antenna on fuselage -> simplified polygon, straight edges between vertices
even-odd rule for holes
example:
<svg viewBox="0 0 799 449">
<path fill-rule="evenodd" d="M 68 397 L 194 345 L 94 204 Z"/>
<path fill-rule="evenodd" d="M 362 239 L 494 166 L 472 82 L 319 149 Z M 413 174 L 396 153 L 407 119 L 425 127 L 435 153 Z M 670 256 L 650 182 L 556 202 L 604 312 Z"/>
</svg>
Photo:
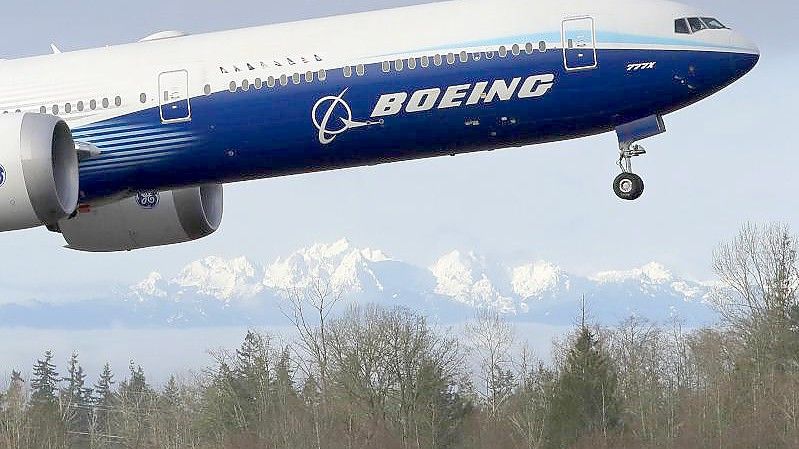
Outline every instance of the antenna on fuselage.
<svg viewBox="0 0 799 449">
<path fill-rule="evenodd" d="M 53 54 L 60 54 L 63 52 L 53 43 L 51 43 L 50 45 L 51 51 L 52 49 Z"/>
</svg>

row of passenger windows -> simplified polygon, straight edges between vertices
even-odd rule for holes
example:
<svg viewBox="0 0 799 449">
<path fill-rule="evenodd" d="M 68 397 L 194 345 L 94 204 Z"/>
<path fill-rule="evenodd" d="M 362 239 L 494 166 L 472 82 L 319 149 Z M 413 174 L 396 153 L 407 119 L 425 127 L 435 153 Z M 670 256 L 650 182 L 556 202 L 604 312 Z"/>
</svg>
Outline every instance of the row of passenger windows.
<svg viewBox="0 0 799 449">
<path fill-rule="evenodd" d="M 453 65 L 457 61 L 464 63 L 483 59 L 492 60 L 497 54 L 500 58 L 504 58 L 511 54 L 518 57 L 523 51 L 527 54 L 533 54 L 536 49 L 542 53 L 547 51 L 547 43 L 542 41 L 536 46 L 532 43 L 526 43 L 523 47 L 516 43 L 510 47 L 502 46 L 496 51 L 475 52 L 471 53 L 463 51 L 458 54 L 450 53 L 444 55 L 438 54 L 431 56 L 426 55 L 418 58 L 399 59 L 381 62 L 381 68 L 384 73 L 388 73 L 392 71 L 414 70 L 418 67 L 427 69 L 430 65 L 439 66 L 446 64 Z M 235 92 L 241 90 L 246 92 L 252 88 L 261 90 L 264 86 L 271 88 L 278 85 L 285 86 L 291 83 L 297 85 L 303 82 L 310 83 L 316 80 L 324 82 L 327 78 L 327 72 L 324 68 L 315 72 L 309 71 L 303 74 L 297 73 L 290 75 L 284 74 L 278 77 L 270 76 L 265 79 L 255 78 L 251 83 L 247 78 L 240 82 L 234 81 L 229 82 L 229 92 Z M 123 102 L 122 97 L 117 96 L 112 100 L 106 97 L 101 100 L 78 101 L 74 103 L 56 104 L 49 106 L 41 106 L 39 112 L 43 114 L 50 113 L 57 115 L 70 114 L 122 106 Z M 366 67 L 363 63 L 355 66 L 347 66 L 342 69 L 344 78 L 366 75 Z M 209 96 L 212 92 L 212 88 L 210 84 L 205 84 L 204 93 Z M 148 98 L 146 93 L 141 93 L 139 99 L 140 103 L 145 104 Z M 17 109 L 15 113 L 20 113 L 22 109 Z M 5 110 L 4 115 L 12 111 Z"/>
<path fill-rule="evenodd" d="M 291 76 L 284 74 L 277 78 L 273 76 L 268 76 L 265 81 L 261 78 L 257 78 L 252 82 L 245 78 L 240 84 L 234 80 L 229 83 L 229 88 L 230 92 L 236 92 L 239 88 L 243 91 L 247 91 L 251 88 L 260 89 L 265 86 L 271 88 L 278 85 L 285 86 L 290 83 L 299 84 L 304 81 L 309 83 L 315 80 L 324 81 L 327 77 L 327 71 L 323 69 L 316 72 L 309 71 L 304 74 L 296 73 L 292 74 Z M 204 88 L 204 94 L 209 95 L 213 92 L 211 87 L 208 83 Z"/>
<path fill-rule="evenodd" d="M 393 61 L 386 61 L 382 62 L 381 67 L 383 72 L 387 73 L 392 70 L 401 71 L 406 68 L 412 70 L 418 67 L 425 68 L 429 67 L 431 63 L 436 66 L 442 66 L 445 62 L 449 65 L 455 64 L 457 60 L 462 63 L 467 63 L 470 59 L 474 61 L 478 61 L 484 58 L 488 60 L 495 58 L 495 51 L 479 52 L 471 53 L 463 51 L 458 54 L 450 53 L 446 55 L 423 56 L 420 58 L 400 59 Z M 528 54 L 533 54 L 536 48 L 532 43 L 526 43 L 523 50 L 520 45 L 515 44 L 509 49 L 502 45 L 496 53 L 500 58 L 504 58 L 511 54 L 518 57 L 523 51 Z M 541 52 L 546 52 L 547 48 L 546 42 L 542 41 L 538 44 L 537 50 Z"/>
<path fill-rule="evenodd" d="M 70 102 L 62 104 L 55 104 L 48 106 L 40 106 L 38 112 L 44 114 L 62 115 L 66 114 L 79 113 L 101 109 L 108 109 L 114 107 L 121 107 L 123 103 L 122 97 L 117 96 L 112 99 L 106 98 L 99 100 L 93 99 L 86 102 L 81 100 L 74 103 Z M 12 112 L 17 113 L 21 113 L 23 109 L 17 109 L 13 111 L 4 109 L 3 114 L 7 114 Z M 141 93 L 141 102 L 146 103 L 146 95 Z"/>
<path fill-rule="evenodd" d="M 52 105 L 49 110 L 52 114 L 57 115 L 63 113 L 63 114 L 78 113 L 86 111 L 88 105 L 88 110 L 94 111 L 99 108 L 106 109 L 112 107 L 111 102 L 108 98 L 104 98 L 99 102 L 93 99 L 88 102 L 88 104 L 83 101 L 79 101 L 74 104 L 70 103 L 63 104 L 63 110 L 59 104 Z M 122 98 L 118 96 L 114 98 L 113 106 L 118 107 L 122 106 Z M 39 111 L 43 114 L 48 112 L 48 107 L 46 106 L 41 106 Z"/>
<path fill-rule="evenodd" d="M 413 70 L 418 67 L 427 69 L 430 65 L 441 66 L 445 64 L 452 65 L 458 61 L 464 64 L 470 60 L 479 61 L 484 58 L 491 61 L 497 54 L 500 58 L 504 58 L 511 54 L 518 57 L 524 51 L 527 55 L 532 54 L 537 50 L 542 53 L 547 51 L 547 43 L 542 41 L 536 46 L 532 43 L 526 43 L 523 47 L 516 43 L 510 47 L 502 46 L 496 51 L 477 52 L 471 53 L 464 51 L 458 54 L 450 53 L 444 55 L 438 54 L 431 56 L 426 55 L 418 58 L 398 59 L 391 61 L 382 61 L 381 66 L 382 72 L 387 73 L 393 71 Z M 327 71 L 323 69 L 316 72 L 309 71 L 304 74 L 296 73 L 289 75 L 284 74 L 279 77 L 270 76 L 264 80 L 258 77 L 251 83 L 247 78 L 240 82 L 234 81 L 229 82 L 229 91 L 234 92 L 241 90 L 246 92 L 252 88 L 259 89 L 265 86 L 271 88 L 278 85 L 285 86 L 291 83 L 300 85 L 303 81 L 309 83 L 315 80 L 324 81 L 327 77 Z M 355 66 L 346 66 L 342 69 L 344 78 L 349 78 L 353 76 L 365 76 L 367 67 L 362 63 Z M 205 94 L 209 95 L 212 90 L 210 85 L 205 85 Z"/>
</svg>

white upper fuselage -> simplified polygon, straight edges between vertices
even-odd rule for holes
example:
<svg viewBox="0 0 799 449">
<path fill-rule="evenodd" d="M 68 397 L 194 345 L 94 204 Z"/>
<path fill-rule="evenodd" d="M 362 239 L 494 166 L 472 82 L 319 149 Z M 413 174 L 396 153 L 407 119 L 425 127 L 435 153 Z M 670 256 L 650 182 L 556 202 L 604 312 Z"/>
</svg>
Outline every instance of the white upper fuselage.
<svg viewBox="0 0 799 449">
<path fill-rule="evenodd" d="M 246 67 L 246 63 L 265 62 L 267 67 L 258 66 L 255 73 L 240 73 L 238 79 L 287 75 L 393 59 L 405 56 L 428 54 L 433 50 L 444 53 L 495 47 L 517 41 L 527 41 L 526 36 L 545 35 L 551 49 L 561 46 L 558 29 L 562 18 L 589 15 L 595 19 L 599 49 L 664 49 L 756 52 L 757 48 L 733 30 L 711 30 L 697 35 L 674 37 L 673 18 L 709 15 L 692 7 L 666 0 L 566 0 L 551 2 L 528 0 L 458 0 L 273 25 L 111 46 L 0 62 L 0 111 L 10 112 L 21 111 L 38 112 L 43 105 L 49 113 L 54 105 L 59 105 L 59 114 L 74 128 L 157 105 L 157 73 L 191 67 L 190 90 L 192 96 L 202 95 L 204 86 L 210 84 L 214 93 L 227 90 L 232 77 L 222 73 L 218 68 Z M 98 110 L 78 113 L 73 105 L 80 101 L 88 103 L 93 98 L 99 103 Z M 117 95 L 122 97 L 122 107 L 102 108 L 102 100 L 107 97 L 112 106 Z M 144 105 L 139 101 L 140 93 L 146 93 L 149 100 Z M 63 111 L 67 103 L 73 104 L 70 114 Z M 315 61 L 314 54 L 323 57 L 324 62 Z M 297 62 L 295 66 L 288 65 L 287 58 Z"/>
<path fill-rule="evenodd" d="M 310 171 L 480 149 L 575 137 L 611 129 L 618 117 L 666 113 L 704 97 L 741 75 L 736 72 L 704 84 L 692 80 L 694 60 L 677 61 L 675 54 L 708 55 L 708 64 L 728 64 L 725 54 L 757 54 L 757 48 L 732 29 L 718 29 L 683 35 L 675 34 L 675 19 L 710 15 L 676 2 L 660 0 L 565 0 L 554 2 L 523 0 L 460 0 L 229 31 L 162 39 L 0 62 L 0 113 L 39 112 L 61 116 L 76 133 L 77 140 L 99 146 L 104 155 L 81 165 L 82 198 L 95 200 L 108 195 L 124 195 L 141 188 L 159 189 Z M 624 91 L 609 75 L 615 64 L 653 70 L 629 81 L 643 92 L 661 92 L 678 82 L 687 87 L 677 86 L 673 103 L 660 98 L 636 109 L 608 111 L 608 117 L 590 117 L 578 105 L 566 112 L 546 106 L 551 116 L 526 114 L 521 104 L 502 112 L 491 109 L 465 117 L 468 125 L 492 123 L 496 115 L 519 114 L 507 121 L 520 127 L 486 129 L 485 136 L 496 141 L 477 142 L 414 139 L 381 149 L 376 136 L 338 151 L 320 147 L 328 130 L 311 120 L 314 103 L 332 97 L 328 118 L 343 97 L 372 89 L 359 108 L 343 121 L 370 114 L 376 96 L 397 91 L 409 98 L 416 90 L 437 85 L 443 91 L 460 85 L 479 96 L 479 78 L 525 82 L 525 75 L 544 74 L 533 82 L 555 78 L 549 97 L 567 102 L 566 85 L 571 93 L 584 87 L 599 109 Z M 560 73 L 550 57 L 565 48 L 564 20 L 582 17 L 592 18 L 595 49 L 600 55 L 592 81 L 583 74 Z M 146 113 L 164 107 L 163 73 L 186 72 L 191 104 L 186 123 L 174 124 L 167 120 L 146 122 Z M 386 74 L 385 65 L 397 72 L 398 62 L 436 55 L 463 55 L 450 72 L 432 71 L 427 79 L 422 70 Z M 423 111 L 431 121 L 441 120 L 441 134 L 467 136 L 445 127 L 464 122 L 464 116 L 436 116 L 433 111 Z M 530 49 L 492 60 L 498 64 L 496 74 L 485 59 L 513 46 Z M 292 130 L 276 143 L 259 132 L 273 123 L 276 131 Z M 369 71 L 361 80 L 339 73 L 360 66 Z M 529 69 L 519 65 L 508 66 L 512 57 L 530 57 Z M 363 145 L 383 152 L 374 156 L 352 154 Z M 646 89 L 644 76 L 653 76 L 663 67 L 652 89 Z M 539 44 L 550 58 L 535 66 Z M 298 151 L 291 160 L 282 159 L 284 148 Z M 206 177 L 196 172 L 201 166 L 215 167 Z M 258 121 L 276 109 L 282 109 L 274 119 Z M 559 121 L 549 128 L 535 127 L 550 119 Z M 392 123 L 388 119 L 379 124 L 390 135 Z M 428 137 L 434 131 L 422 131 L 412 122 L 406 124 Z M 242 114 L 233 125 L 227 121 L 233 113 Z M 261 93 L 255 98 L 249 86 L 257 86 Z M 612 76 L 630 76 L 622 68 Z M 203 158 L 203 165 L 186 157 Z M 175 175 L 185 164 L 187 173 Z M 676 74 L 664 72 L 672 65 Z M 154 145 L 152 135 L 162 139 Z"/>
</svg>

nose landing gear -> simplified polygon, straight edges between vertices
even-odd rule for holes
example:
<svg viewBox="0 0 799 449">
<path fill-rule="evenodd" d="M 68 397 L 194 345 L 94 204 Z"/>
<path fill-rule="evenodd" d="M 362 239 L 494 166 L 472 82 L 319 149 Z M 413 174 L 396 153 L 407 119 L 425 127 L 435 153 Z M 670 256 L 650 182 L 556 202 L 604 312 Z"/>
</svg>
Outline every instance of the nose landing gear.
<svg viewBox="0 0 799 449">
<path fill-rule="evenodd" d="M 630 201 L 638 199 L 644 193 L 644 183 L 641 177 L 632 172 L 631 158 L 646 154 L 646 150 L 634 142 L 666 132 L 662 116 L 654 115 L 639 120 L 618 126 L 616 130 L 619 142 L 620 155 L 618 163 L 622 173 L 616 177 L 613 183 L 614 193 L 621 199 Z"/>
<path fill-rule="evenodd" d="M 613 185 L 614 193 L 621 199 L 630 201 L 638 199 L 644 193 L 644 183 L 641 177 L 632 172 L 631 159 L 633 157 L 640 156 L 646 154 L 646 150 L 639 145 L 623 145 L 618 163 L 622 173 L 615 178 Z"/>
</svg>

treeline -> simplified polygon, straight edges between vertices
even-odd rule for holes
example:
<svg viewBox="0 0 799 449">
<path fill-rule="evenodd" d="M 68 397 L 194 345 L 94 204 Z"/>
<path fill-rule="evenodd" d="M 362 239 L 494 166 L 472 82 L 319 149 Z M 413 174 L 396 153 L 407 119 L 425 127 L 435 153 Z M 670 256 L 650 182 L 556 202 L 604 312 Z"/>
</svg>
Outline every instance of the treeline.
<svg viewBox="0 0 799 449">
<path fill-rule="evenodd" d="M 334 314 L 341 294 L 322 281 L 289 291 L 284 313 L 296 326 L 296 341 L 286 346 L 268 334 L 250 331 L 237 351 L 213 353 L 213 364 L 195 378 L 179 381 L 173 378 L 161 388 L 151 386 L 142 368 L 132 363 L 120 382 L 107 365 L 94 385 L 90 386 L 75 354 L 60 374 L 49 352 L 36 363 L 28 380 L 15 371 L 0 399 L 0 448 L 31 449 L 100 448 L 242 448 L 331 449 L 376 448 L 799 448 L 799 270 L 797 241 L 784 226 L 745 227 L 736 239 L 719 247 L 713 261 L 721 285 L 711 298 L 724 320 L 717 328 L 684 330 L 678 320 L 660 325 L 633 317 L 611 328 L 599 328 L 579 319 L 572 334 L 553 345 L 552 363 L 541 363 L 517 340 L 513 327 L 497 315 L 483 313 L 461 332 L 437 328 L 412 311 L 366 306 Z"/>
</svg>

